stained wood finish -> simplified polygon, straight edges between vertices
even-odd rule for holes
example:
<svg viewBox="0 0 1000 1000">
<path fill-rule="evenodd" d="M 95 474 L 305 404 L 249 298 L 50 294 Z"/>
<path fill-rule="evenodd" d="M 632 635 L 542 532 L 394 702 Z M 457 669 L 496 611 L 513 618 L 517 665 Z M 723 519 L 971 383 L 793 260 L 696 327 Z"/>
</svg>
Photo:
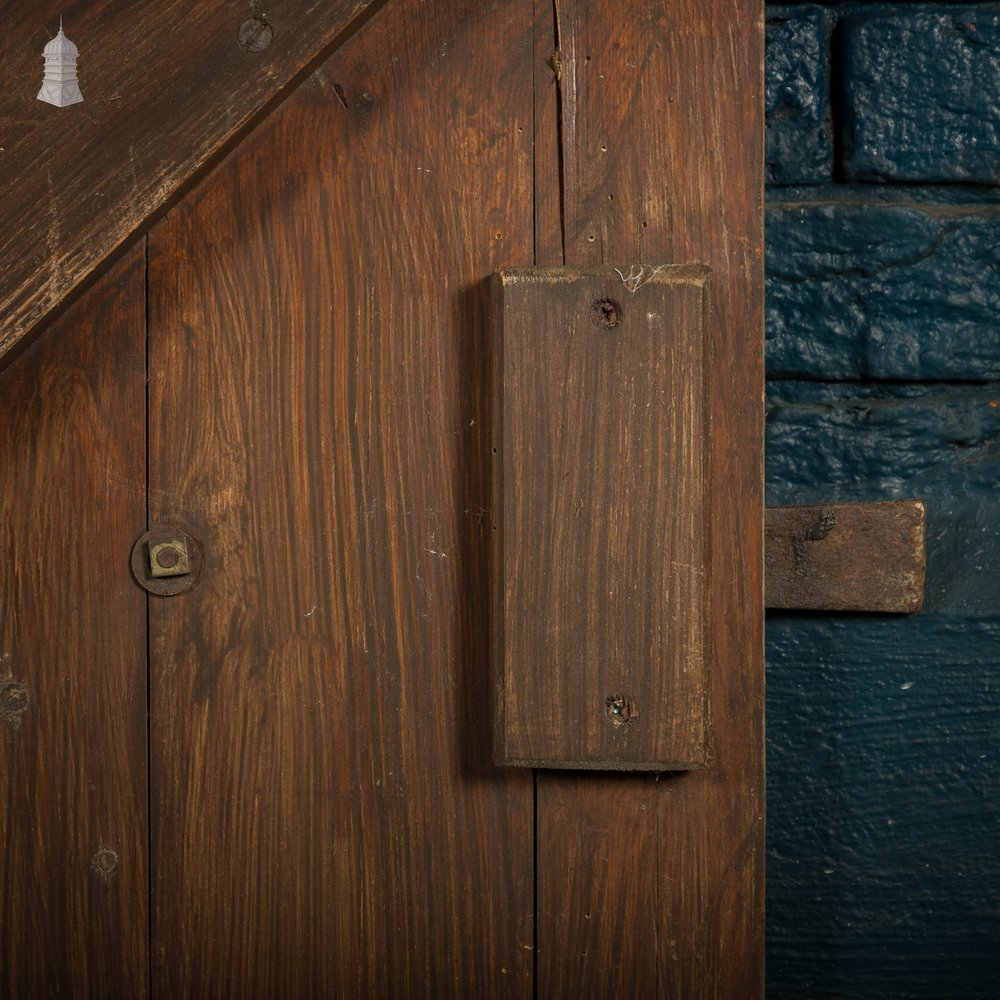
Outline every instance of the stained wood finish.
<svg viewBox="0 0 1000 1000">
<path fill-rule="evenodd" d="M 0 49 L 6 82 L 0 95 L 0 198 L 4 206 L 4 225 L 0 233 L 0 358 L 8 352 L 169 201 L 262 112 L 287 93 L 306 71 L 362 23 L 385 0 L 274 0 L 265 5 L 206 3 L 195 0 L 162 0 L 156 3 L 122 3 L 111 0 L 89 0 L 84 4 L 7 0 Z M 42 47 L 57 31 L 60 14 L 65 14 L 66 33 L 80 48 L 79 72 L 84 104 L 58 109 L 36 100 L 43 73 Z M 271 42 L 258 52 L 239 44 L 239 27 L 251 16 L 263 17 L 271 32 Z"/>
<path fill-rule="evenodd" d="M 202 579 L 188 595 L 151 601 L 154 995 L 268 997 L 525 997 L 532 991 L 532 775 L 493 767 L 489 742 L 488 620 L 489 484 L 488 274 L 501 265 L 530 263 L 532 254 L 531 7 L 521 0 L 490 5 L 399 0 L 329 61 L 151 234 L 151 501 L 154 522 L 184 526 L 204 548 Z"/>
<path fill-rule="evenodd" d="M 765 516 L 766 603 L 769 608 L 783 609 L 912 613 L 922 608 L 926 565 L 925 538 L 925 509 L 922 501 L 896 501 L 880 503 L 813 505 L 767 508 Z"/>
<path fill-rule="evenodd" d="M 628 269 L 506 268 L 494 276 L 494 429 L 498 471 L 494 478 L 498 546 L 495 561 L 496 756 L 503 763 L 547 767 L 666 770 L 690 769 L 707 763 L 709 653 L 706 649 L 711 546 L 708 535 L 709 413 L 705 384 L 709 326 L 709 271 L 699 266 L 658 268 L 628 281 Z"/>
<path fill-rule="evenodd" d="M 753 997 L 762 994 L 763 877 L 762 436 L 762 4 L 712 0 L 681 0 L 667 5 L 641 0 L 624 13 L 616 4 L 561 0 L 536 6 L 536 143 L 553 143 L 553 92 L 557 93 L 562 154 L 538 154 L 538 263 L 580 266 L 701 262 L 713 268 L 714 356 L 711 383 L 713 427 L 712 526 L 713 759 L 707 769 L 655 779 L 544 772 L 538 774 L 538 997 Z M 541 223 L 559 217 L 563 246 Z M 557 49 L 558 82 L 549 59 Z"/>
<path fill-rule="evenodd" d="M 132 583 L 124 553 L 145 522 L 145 385 L 144 254 L 141 246 L 131 252 L 6 372 L 0 395 L 0 575 L 0 852 L 0 997 L 136 997 L 146 995 L 148 967 L 145 595 Z"/>
</svg>

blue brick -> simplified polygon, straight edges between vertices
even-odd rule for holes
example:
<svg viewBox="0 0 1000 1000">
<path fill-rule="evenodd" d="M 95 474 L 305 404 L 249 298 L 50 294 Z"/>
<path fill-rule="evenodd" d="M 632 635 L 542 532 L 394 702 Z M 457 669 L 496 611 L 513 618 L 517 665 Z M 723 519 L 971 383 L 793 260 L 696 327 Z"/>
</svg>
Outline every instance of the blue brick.
<svg viewBox="0 0 1000 1000">
<path fill-rule="evenodd" d="M 822 183 L 832 178 L 833 148 L 830 118 L 829 40 L 831 19 L 819 6 L 783 6 L 768 7 L 766 31 L 766 175 L 769 183 L 782 185 Z"/>
<path fill-rule="evenodd" d="M 992 184 L 1000 183 L 1000 14 L 995 5 L 920 5 L 900 5 L 845 17 L 843 24 L 845 122 L 844 167 L 847 179 L 885 181 L 967 181 Z"/>
<path fill-rule="evenodd" d="M 1000 213 L 995 206 L 948 206 L 916 204 L 855 204 L 843 202 L 811 204 L 791 203 L 770 206 L 767 216 L 767 361 L 769 374 L 836 379 L 959 379 L 986 380 L 1000 377 Z"/>
</svg>

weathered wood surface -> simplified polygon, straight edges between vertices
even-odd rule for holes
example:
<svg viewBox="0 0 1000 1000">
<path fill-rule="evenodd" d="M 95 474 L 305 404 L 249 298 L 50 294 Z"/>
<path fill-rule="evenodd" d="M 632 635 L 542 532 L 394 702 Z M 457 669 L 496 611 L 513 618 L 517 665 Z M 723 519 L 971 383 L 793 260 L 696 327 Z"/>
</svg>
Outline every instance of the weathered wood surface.
<svg viewBox="0 0 1000 1000">
<path fill-rule="evenodd" d="M 760 997 L 763 987 L 763 717 L 762 442 L 763 422 L 762 221 L 762 4 L 712 0 L 686 0 L 668 5 L 641 0 L 624 13 L 618 5 L 585 0 L 536 3 L 536 146 L 551 146 L 537 155 L 537 264 L 580 266 L 700 262 L 713 268 L 713 360 L 711 384 L 713 429 L 712 714 L 712 761 L 705 770 L 654 778 L 538 772 L 538 994 L 539 998 L 631 996 L 677 997 Z M 561 123 L 561 150 L 551 148 Z M 558 82 L 551 62 L 557 49 Z"/>
<path fill-rule="evenodd" d="M 0 359 L 89 278 L 90 274 L 141 228 L 264 110 L 273 106 L 319 59 L 367 18 L 385 0 L 274 0 L 266 5 L 167 0 L 151 4 L 94 0 L 75 9 L 51 2 L 11 0 L 5 4 L 0 49 L 5 81 L 0 96 L 0 201 L 4 205 L 0 241 Z M 67 34 L 80 49 L 79 71 L 84 103 L 60 109 L 36 100 L 43 74 L 42 48 L 56 31 L 63 12 Z M 270 37 L 267 47 L 254 52 L 239 44 L 240 25 L 252 17 L 264 18 L 268 26 L 260 40 Z"/>
<path fill-rule="evenodd" d="M 531 6 L 523 0 L 491 4 L 399 0 L 345 46 L 192 193 L 150 236 L 151 340 L 151 497 L 153 521 L 184 526 L 204 547 L 202 579 L 186 596 L 151 601 L 154 994 L 166 997 L 202 996 L 223 990 L 238 997 L 526 997 L 532 993 L 532 774 L 492 766 L 489 733 L 488 635 L 490 499 L 488 274 L 504 264 L 530 264 L 532 252 Z"/>
<path fill-rule="evenodd" d="M 922 608 L 926 565 L 925 538 L 925 509 L 922 501 L 906 501 L 795 506 L 767 508 L 765 515 L 765 551 L 766 607 L 778 609 L 912 613 Z"/>
<path fill-rule="evenodd" d="M 506 268 L 494 277 L 494 505 L 498 544 L 495 560 L 494 655 L 496 714 L 495 750 L 498 762 L 542 767 L 677 770 L 703 766 L 708 755 L 708 608 L 711 546 L 708 535 L 710 450 L 707 374 L 709 271 L 697 265 L 661 268 L 639 284 L 622 280 L 628 269 Z"/>
<path fill-rule="evenodd" d="M 146 732 L 146 597 L 131 581 L 125 553 L 145 523 L 145 361 L 144 254 L 141 246 L 126 256 L 5 372 L 0 398 L 0 811 L 0 996 L 29 998 L 54 996 L 145 997 L 148 962 Z"/>
</svg>

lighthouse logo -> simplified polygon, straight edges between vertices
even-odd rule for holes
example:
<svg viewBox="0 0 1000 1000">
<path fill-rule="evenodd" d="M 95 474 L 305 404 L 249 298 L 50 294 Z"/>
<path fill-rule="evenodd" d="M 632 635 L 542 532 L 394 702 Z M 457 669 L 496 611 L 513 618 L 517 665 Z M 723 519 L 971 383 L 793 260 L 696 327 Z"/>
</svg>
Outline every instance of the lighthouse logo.
<svg viewBox="0 0 1000 1000">
<path fill-rule="evenodd" d="M 44 49 L 45 68 L 42 86 L 37 99 L 58 107 L 62 107 L 82 102 L 83 98 L 79 87 L 77 75 L 77 61 L 79 53 L 76 45 L 65 36 L 60 18 L 60 27 L 57 35 L 47 43 Z"/>
</svg>

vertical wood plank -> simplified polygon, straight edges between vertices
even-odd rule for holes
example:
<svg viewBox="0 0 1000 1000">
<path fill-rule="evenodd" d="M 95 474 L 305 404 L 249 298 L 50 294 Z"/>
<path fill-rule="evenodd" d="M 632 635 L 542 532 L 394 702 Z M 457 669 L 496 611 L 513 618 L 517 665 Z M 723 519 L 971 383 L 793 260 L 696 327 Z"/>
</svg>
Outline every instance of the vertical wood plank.
<svg viewBox="0 0 1000 1000">
<path fill-rule="evenodd" d="M 712 761 L 705 770 L 651 780 L 645 797 L 619 778 L 540 772 L 538 780 L 539 997 L 634 995 L 670 997 L 753 997 L 763 989 L 763 723 L 762 588 L 762 8 L 732 0 L 687 0 L 667 5 L 640 0 L 624 15 L 619 6 L 600 0 L 555 0 L 560 70 L 562 188 L 551 174 L 538 177 L 540 201 L 562 197 L 567 265 L 703 263 L 712 268 L 714 296 L 713 432 Z"/>
<path fill-rule="evenodd" d="M 708 760 L 707 596 L 711 593 L 708 478 L 710 437 L 706 354 L 710 332 L 708 268 L 661 267 L 633 285 L 620 268 L 505 268 L 494 277 L 495 383 L 494 403 L 496 556 L 494 637 L 497 712 L 496 759 L 511 764 L 590 769 L 685 770 L 703 766 Z"/>
<path fill-rule="evenodd" d="M 90 996 L 145 996 L 148 964 L 146 726 L 146 597 L 131 579 L 127 554 L 145 524 L 145 265 L 142 245 L 130 252 L 6 371 L 0 384 L 0 731 L 0 995 L 7 997 Z"/>
<path fill-rule="evenodd" d="M 331 59 L 151 235 L 151 491 L 154 521 L 184 525 L 204 546 L 205 566 L 200 584 L 181 597 L 153 602 L 151 611 L 155 989 L 161 996 L 524 997 L 532 988 L 532 782 L 529 774 L 495 768 L 490 761 L 488 652 L 489 446 L 487 275 L 499 265 L 530 263 L 532 252 L 531 8 L 528 2 L 430 4 L 397 2 Z"/>
</svg>

